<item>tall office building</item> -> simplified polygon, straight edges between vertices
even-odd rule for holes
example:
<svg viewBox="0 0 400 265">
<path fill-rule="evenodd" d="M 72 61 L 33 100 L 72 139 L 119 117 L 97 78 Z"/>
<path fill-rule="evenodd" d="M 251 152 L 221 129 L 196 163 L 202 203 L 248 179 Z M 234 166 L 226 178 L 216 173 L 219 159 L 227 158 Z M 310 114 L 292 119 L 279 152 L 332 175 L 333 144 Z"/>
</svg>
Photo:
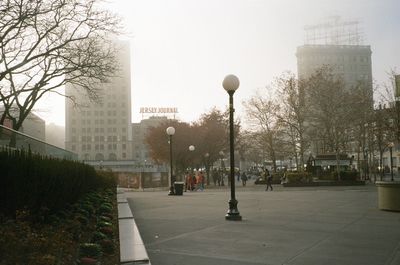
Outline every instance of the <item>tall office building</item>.
<svg viewBox="0 0 400 265">
<path fill-rule="evenodd" d="M 146 141 L 146 137 L 151 127 L 157 127 L 168 122 L 168 118 L 165 116 L 152 116 L 148 118 L 140 120 L 140 123 L 133 123 L 132 125 L 133 137 L 134 141 L 133 148 L 133 156 L 134 160 L 150 164 L 154 164 L 150 156 Z"/>
<path fill-rule="evenodd" d="M 89 101 L 85 96 L 80 89 L 71 85 L 66 85 L 66 92 L 67 96 L 74 96 L 83 107 L 75 107 L 71 101 L 66 98 L 66 145 L 66 149 L 78 154 L 79 159 L 84 160 L 110 161 L 123 160 L 132 160 L 131 100 L 130 54 L 129 42 L 116 42 L 118 52 L 117 56 L 121 70 L 107 83 L 103 83 L 99 85 L 99 91 L 100 101 L 96 103 Z"/>
<path fill-rule="evenodd" d="M 343 21 L 339 16 L 328 18 L 320 24 L 305 26 L 305 45 L 298 47 L 296 52 L 297 60 L 298 76 L 301 80 L 312 75 L 315 71 L 323 66 L 328 66 L 332 69 L 334 73 L 342 78 L 346 87 L 350 88 L 358 85 L 361 83 L 368 89 L 372 89 L 371 47 L 367 45 L 362 45 L 363 35 L 358 21 Z"/>
<path fill-rule="evenodd" d="M 297 48 L 297 59 L 298 75 L 300 79 L 306 78 L 310 76 L 318 69 L 325 65 L 331 67 L 334 73 L 342 78 L 347 87 L 354 87 L 361 83 L 362 83 L 372 90 L 372 80 L 371 51 L 370 46 L 358 45 L 304 45 Z"/>
</svg>

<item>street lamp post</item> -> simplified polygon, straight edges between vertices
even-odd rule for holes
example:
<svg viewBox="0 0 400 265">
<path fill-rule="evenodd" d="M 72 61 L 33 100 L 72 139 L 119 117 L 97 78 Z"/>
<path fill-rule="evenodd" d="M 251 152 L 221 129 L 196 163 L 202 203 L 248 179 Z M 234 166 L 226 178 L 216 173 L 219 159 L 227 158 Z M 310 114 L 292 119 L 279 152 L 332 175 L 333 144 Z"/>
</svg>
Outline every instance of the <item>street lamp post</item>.
<svg viewBox="0 0 400 265">
<path fill-rule="evenodd" d="M 391 181 L 394 181 L 393 166 L 393 161 L 392 150 L 394 146 L 394 143 L 392 142 L 391 141 L 388 145 L 390 153 L 390 167 L 391 177 Z"/>
<path fill-rule="evenodd" d="M 221 170 L 220 168 L 221 173 L 221 177 L 220 175 L 221 181 L 221 186 L 224 186 L 224 182 L 225 168 L 225 164 L 223 162 L 224 153 L 222 150 L 219 152 L 220 158 L 220 164 Z"/>
<path fill-rule="evenodd" d="M 190 145 L 189 148 L 189 150 L 191 153 L 195 150 L 195 146 L 194 145 Z M 191 168 L 193 173 L 193 161 L 189 161 L 192 163 Z M 192 160 L 192 157 L 191 158 Z"/>
<path fill-rule="evenodd" d="M 235 168 L 234 155 L 234 128 L 233 115 L 234 111 L 233 102 L 233 95 L 239 86 L 240 83 L 238 78 L 234 75 L 229 75 L 224 78 L 222 85 L 225 90 L 226 90 L 229 95 L 229 117 L 230 139 L 230 179 L 231 197 L 229 203 L 229 208 L 225 217 L 226 220 L 240 221 L 242 218 L 237 207 L 238 202 L 235 197 L 235 187 L 234 172 Z"/>
<path fill-rule="evenodd" d="M 208 187 L 210 185 L 209 170 L 209 156 L 210 156 L 208 152 L 204 154 L 205 160 L 206 176 L 207 178 L 206 181 Z"/>
<path fill-rule="evenodd" d="M 170 188 L 168 196 L 169 195 L 175 195 L 174 186 L 174 182 L 175 182 L 173 174 L 173 161 L 172 144 L 172 137 L 175 133 L 175 128 L 173 127 L 168 127 L 166 130 L 166 132 L 169 136 L 170 154 Z"/>
</svg>

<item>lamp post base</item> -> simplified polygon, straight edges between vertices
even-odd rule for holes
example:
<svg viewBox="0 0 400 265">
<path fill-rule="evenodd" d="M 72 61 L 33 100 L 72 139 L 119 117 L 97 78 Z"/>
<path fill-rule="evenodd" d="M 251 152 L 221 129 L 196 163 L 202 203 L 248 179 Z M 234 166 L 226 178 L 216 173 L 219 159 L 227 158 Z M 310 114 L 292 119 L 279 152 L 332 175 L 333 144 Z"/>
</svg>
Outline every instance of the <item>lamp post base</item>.
<svg viewBox="0 0 400 265">
<path fill-rule="evenodd" d="M 231 199 L 229 202 L 229 208 L 226 215 L 225 214 L 225 218 L 226 220 L 235 221 L 241 221 L 242 219 L 242 217 L 239 212 L 237 207 L 238 201 L 234 199 Z"/>
<path fill-rule="evenodd" d="M 171 185 L 168 195 L 170 196 L 175 195 L 174 187 L 172 186 Z"/>
</svg>

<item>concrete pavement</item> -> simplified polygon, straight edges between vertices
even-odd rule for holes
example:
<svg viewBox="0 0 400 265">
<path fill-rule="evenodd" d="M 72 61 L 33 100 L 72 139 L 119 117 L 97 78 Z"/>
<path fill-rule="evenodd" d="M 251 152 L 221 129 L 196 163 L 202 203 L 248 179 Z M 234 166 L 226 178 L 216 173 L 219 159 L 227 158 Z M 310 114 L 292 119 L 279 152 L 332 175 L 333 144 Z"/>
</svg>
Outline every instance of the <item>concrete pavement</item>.
<svg viewBox="0 0 400 265">
<path fill-rule="evenodd" d="M 230 265 L 242 264 L 246 265 L 263 264 L 296 264 L 300 265 L 325 264 L 347 264 L 396 265 L 400 264 L 400 213 L 377 210 L 377 192 L 375 186 L 370 184 L 366 186 L 352 187 L 289 188 L 275 187 L 274 192 L 264 192 L 265 187 L 251 185 L 244 188 L 238 187 L 236 194 L 239 202 L 238 207 L 243 218 L 241 222 L 228 221 L 224 219 L 230 194 L 228 187 L 220 189 L 210 189 L 203 192 L 185 192 L 183 196 L 167 196 L 167 191 L 131 192 L 125 193 L 153 265 L 185 264 Z"/>
</svg>

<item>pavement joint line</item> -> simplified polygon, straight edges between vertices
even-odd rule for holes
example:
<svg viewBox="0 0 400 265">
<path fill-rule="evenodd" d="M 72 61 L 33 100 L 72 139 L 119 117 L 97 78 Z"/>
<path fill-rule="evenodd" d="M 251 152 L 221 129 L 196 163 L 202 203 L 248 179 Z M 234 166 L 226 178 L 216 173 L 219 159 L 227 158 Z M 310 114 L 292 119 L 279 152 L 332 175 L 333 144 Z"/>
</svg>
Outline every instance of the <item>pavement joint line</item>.
<svg viewBox="0 0 400 265">
<path fill-rule="evenodd" d="M 221 224 L 208 227 L 194 231 L 183 233 L 176 236 L 163 239 L 156 242 L 146 244 L 145 243 L 146 247 L 150 247 L 173 240 L 177 239 L 190 235 L 195 234 L 199 232 L 202 232 L 223 226 L 227 225 L 225 224 L 227 223 L 221 223 Z"/>
<path fill-rule="evenodd" d="M 210 255 L 210 253 L 206 254 L 208 255 L 204 255 L 198 254 L 199 253 L 194 254 L 187 252 L 183 251 L 165 250 L 162 251 L 158 249 L 148 249 L 148 252 L 155 253 L 153 254 L 162 253 L 166 253 L 179 255 L 183 255 L 193 257 L 211 258 L 223 260 L 227 261 L 227 260 L 231 261 L 242 262 L 246 262 L 246 264 L 248 264 L 248 260 L 242 259 L 233 259 L 232 256 L 214 255 Z M 253 264 L 272 265 L 274 265 L 271 263 L 265 263 L 265 261 L 260 262 L 256 262 L 252 261 L 251 263 Z"/>
<path fill-rule="evenodd" d="M 392 262 L 394 262 L 398 252 L 400 255 L 400 242 L 399 242 L 396 247 L 394 252 L 392 254 L 390 258 L 388 258 L 388 259 L 385 263 L 385 265 L 396 265 Z"/>
<path fill-rule="evenodd" d="M 343 232 L 345 228 L 350 226 L 363 219 L 365 219 L 366 213 L 365 213 L 360 217 L 356 218 L 352 221 L 346 224 L 344 224 L 341 227 L 334 231 L 328 232 L 328 236 L 320 239 L 310 246 L 303 249 L 298 252 L 291 257 L 288 258 L 284 263 L 284 264 L 288 263 L 289 264 L 302 255 L 307 252 L 313 249 L 324 242 L 325 241 L 330 239 L 337 233 L 342 231 Z"/>
</svg>

